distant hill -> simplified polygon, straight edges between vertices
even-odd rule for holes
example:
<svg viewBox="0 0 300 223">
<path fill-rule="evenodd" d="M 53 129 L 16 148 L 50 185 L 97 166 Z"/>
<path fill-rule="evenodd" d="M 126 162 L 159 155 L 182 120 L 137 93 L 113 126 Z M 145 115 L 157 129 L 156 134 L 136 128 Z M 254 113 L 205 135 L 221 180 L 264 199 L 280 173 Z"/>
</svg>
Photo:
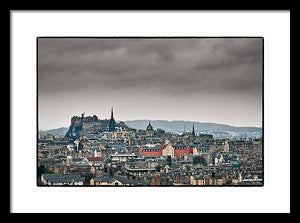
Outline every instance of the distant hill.
<svg viewBox="0 0 300 223">
<path fill-rule="evenodd" d="M 158 120 L 134 120 L 130 121 L 125 121 L 125 124 L 129 126 L 130 127 L 138 129 L 146 129 L 147 126 L 149 122 L 150 121 L 152 126 L 154 127 L 154 129 L 160 128 L 166 131 L 173 132 L 184 132 L 184 127 L 185 129 L 191 131 L 192 127 L 194 123 L 196 133 L 197 132 L 206 132 L 210 131 L 217 132 L 236 132 L 240 133 L 249 132 L 249 133 L 254 132 L 261 132 L 263 128 L 257 127 L 237 127 L 229 125 L 212 123 L 206 123 L 187 121 L 177 121 Z"/>
<path fill-rule="evenodd" d="M 154 129 L 160 128 L 168 132 L 178 133 L 182 133 L 185 127 L 186 131 L 192 131 L 192 127 L 194 123 L 195 128 L 195 132 L 199 134 L 200 132 L 212 134 L 217 138 L 228 137 L 230 138 L 235 137 L 261 137 L 262 133 L 262 127 L 237 127 L 229 125 L 212 123 L 206 123 L 187 121 L 178 121 L 156 120 L 132 120 L 130 121 L 124 121 L 124 123 L 130 127 L 138 129 L 146 129 L 146 128 L 150 121 Z M 39 134 L 52 134 L 58 136 L 64 136 L 68 130 L 68 127 L 62 127 L 60 128 L 40 131 Z"/>
<path fill-rule="evenodd" d="M 61 128 L 46 130 L 42 130 L 38 132 L 43 135 L 44 134 L 51 134 L 60 136 L 64 136 L 67 132 L 69 128 L 67 127 L 61 127 Z"/>
</svg>

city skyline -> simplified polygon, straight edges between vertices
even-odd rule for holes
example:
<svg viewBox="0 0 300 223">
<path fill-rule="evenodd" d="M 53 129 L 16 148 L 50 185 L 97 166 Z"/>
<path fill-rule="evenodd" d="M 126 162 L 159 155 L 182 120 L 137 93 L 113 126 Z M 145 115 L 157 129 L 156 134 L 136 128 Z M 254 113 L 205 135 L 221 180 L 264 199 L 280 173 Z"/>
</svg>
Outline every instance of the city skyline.
<svg viewBox="0 0 300 223">
<path fill-rule="evenodd" d="M 84 113 L 90 115 L 96 115 L 101 119 L 108 119 L 110 112 L 109 108 L 114 107 L 115 119 L 124 121 L 145 119 L 156 120 L 180 120 L 210 123 L 228 124 L 233 126 L 262 127 L 262 38 L 228 38 L 164 39 L 131 39 L 39 38 L 38 43 L 38 89 L 39 129 L 49 129 L 70 126 L 70 117 Z"/>
<path fill-rule="evenodd" d="M 160 119 L 149 119 L 145 118 L 128 120 L 121 120 L 117 118 L 114 120 L 117 122 L 121 122 L 140 121 L 148 121 L 152 122 L 159 121 L 166 121 L 171 122 L 176 121 L 180 121 L 192 123 L 196 123 L 209 124 L 207 123 L 215 124 L 226 125 L 236 127 L 247 127 L 262 128 L 262 126 L 239 126 L 233 125 L 226 123 L 208 122 L 202 122 L 194 120 L 183 120 L 178 119 L 174 120 Z M 74 114 L 71 116 L 69 118 L 66 125 L 64 126 L 58 126 L 53 128 L 43 129 L 39 127 L 40 132 L 41 131 L 45 131 L 53 129 L 62 128 L 68 128 L 70 124 L 70 119 L 75 116 L 79 116 L 84 113 L 85 116 L 92 116 L 96 115 L 97 117 L 103 120 L 108 120 L 111 118 L 107 115 L 108 116 L 101 116 L 101 118 L 95 113 L 92 113 L 88 114 L 85 112 L 82 113 Z M 192 128 L 192 127 L 193 126 L 189 127 Z"/>
</svg>

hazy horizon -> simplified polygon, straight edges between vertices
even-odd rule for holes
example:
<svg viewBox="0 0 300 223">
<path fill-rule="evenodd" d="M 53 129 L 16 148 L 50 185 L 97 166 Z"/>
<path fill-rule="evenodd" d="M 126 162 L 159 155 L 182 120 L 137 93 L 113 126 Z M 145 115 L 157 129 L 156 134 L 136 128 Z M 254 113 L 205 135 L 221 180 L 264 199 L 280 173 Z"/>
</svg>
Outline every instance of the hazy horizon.
<svg viewBox="0 0 300 223">
<path fill-rule="evenodd" d="M 116 120 L 176 120 L 223 124 L 240 127 L 262 127 L 262 38 L 230 38 L 160 39 L 130 39 L 46 38 L 38 38 L 38 116 L 40 129 L 51 129 L 69 126 L 71 117 L 85 112 L 86 116 L 95 114 L 101 119 L 109 119 L 112 105 L 114 108 L 114 116 Z"/>
<path fill-rule="evenodd" d="M 224 123 L 208 122 L 202 122 L 190 120 L 171 120 L 153 119 L 144 119 L 126 120 L 120 120 L 116 119 L 116 122 L 120 122 L 121 121 L 125 122 L 134 121 L 151 121 L 149 122 L 156 121 L 166 121 L 170 122 L 175 121 L 189 122 L 193 123 L 210 124 L 214 124 L 227 125 L 235 127 L 244 127 L 262 128 L 262 126 L 240 126 L 232 125 Z M 53 129 L 65 128 L 69 128 L 70 124 L 69 124 L 65 126 L 54 127 L 56 128 L 43 129 L 39 128 L 40 131 L 45 131 Z M 103 118 L 106 119 L 110 119 L 108 118 Z M 93 115 L 89 115 L 87 116 L 91 116 Z"/>
</svg>

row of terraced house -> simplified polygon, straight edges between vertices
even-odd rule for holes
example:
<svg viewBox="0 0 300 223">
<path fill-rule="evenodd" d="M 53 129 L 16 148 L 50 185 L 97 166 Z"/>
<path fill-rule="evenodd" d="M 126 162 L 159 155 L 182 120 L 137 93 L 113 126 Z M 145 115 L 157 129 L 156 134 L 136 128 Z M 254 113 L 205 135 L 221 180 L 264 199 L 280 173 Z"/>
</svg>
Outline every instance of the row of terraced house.
<svg viewBox="0 0 300 223">
<path fill-rule="evenodd" d="M 139 150 L 139 154 L 145 156 L 168 156 L 180 158 L 181 155 L 188 154 L 193 154 L 193 148 L 187 145 L 183 145 L 179 144 L 174 145 L 168 144 L 164 145 L 156 145 L 148 144 L 144 146 L 140 146 Z"/>
</svg>

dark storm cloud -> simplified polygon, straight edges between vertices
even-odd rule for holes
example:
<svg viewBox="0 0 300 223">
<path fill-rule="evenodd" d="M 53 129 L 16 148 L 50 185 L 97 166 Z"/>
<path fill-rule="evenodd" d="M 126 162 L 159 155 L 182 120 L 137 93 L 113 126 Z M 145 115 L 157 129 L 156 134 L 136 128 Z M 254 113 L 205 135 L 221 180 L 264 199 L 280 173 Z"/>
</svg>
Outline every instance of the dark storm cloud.
<svg viewBox="0 0 300 223">
<path fill-rule="evenodd" d="M 39 92 L 42 97 L 58 94 L 62 97 L 69 97 L 73 94 L 80 93 L 106 95 L 109 91 L 120 95 L 143 94 L 143 98 L 147 94 L 168 97 L 187 95 L 200 95 L 208 98 L 212 95 L 218 95 L 220 101 L 234 94 L 243 94 L 250 98 L 261 99 L 262 70 L 262 39 L 254 38 L 236 38 L 176 39 L 99 39 L 41 38 L 38 42 L 39 52 L 38 70 L 39 82 Z"/>
<path fill-rule="evenodd" d="M 224 88 L 224 83 L 232 83 L 222 70 L 236 72 L 232 76 L 233 80 L 239 79 L 241 86 L 250 87 L 253 85 L 244 84 L 252 80 L 251 71 L 258 73 L 253 64 L 260 69 L 261 47 L 260 40 L 247 39 L 201 40 L 181 40 L 174 39 L 168 40 L 164 39 L 142 40 L 128 40 L 90 39 L 86 40 L 78 39 L 41 39 L 39 43 L 40 45 L 40 52 L 39 71 L 42 81 L 43 77 L 52 78 L 56 78 L 68 82 L 70 76 L 82 78 L 97 76 L 109 76 L 111 79 L 98 80 L 105 86 L 109 87 L 110 84 L 116 83 L 118 88 L 137 87 L 139 84 L 148 83 L 150 86 L 159 82 L 163 82 L 161 92 L 165 91 L 172 90 L 175 84 L 178 93 L 186 92 L 188 85 L 192 92 L 194 88 L 205 89 L 208 84 L 213 82 L 215 87 Z M 260 76 L 256 74 L 252 74 L 257 76 L 257 86 L 259 87 Z M 238 78 L 241 74 L 244 78 Z"/>
</svg>

